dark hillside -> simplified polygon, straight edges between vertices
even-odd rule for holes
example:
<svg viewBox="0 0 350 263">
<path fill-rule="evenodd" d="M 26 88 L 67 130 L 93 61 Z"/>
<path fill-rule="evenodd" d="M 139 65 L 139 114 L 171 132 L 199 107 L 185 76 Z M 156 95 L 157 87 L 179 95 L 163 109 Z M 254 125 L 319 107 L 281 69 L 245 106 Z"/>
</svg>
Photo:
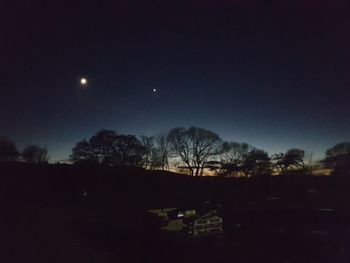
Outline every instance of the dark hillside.
<svg viewBox="0 0 350 263">
<path fill-rule="evenodd" d="M 336 262 L 347 257 L 348 238 L 350 217 L 348 211 L 350 179 L 345 177 L 259 177 L 249 180 L 212 177 L 192 177 L 168 172 L 116 167 L 65 165 L 32 165 L 20 163 L 11 163 L 0 165 L 0 207 L 2 212 L 0 223 L 2 227 L 1 240 L 6 252 L 0 256 L 2 262 L 93 262 L 143 262 L 148 257 L 154 262 L 171 253 L 182 251 L 168 261 L 173 262 L 180 260 L 187 262 L 203 257 L 203 262 L 230 262 L 225 259 L 230 258 L 232 249 L 238 258 L 251 262 L 258 259 L 260 254 L 270 258 L 272 262 L 278 262 L 286 256 L 291 254 L 304 260 L 303 255 L 307 250 L 307 257 L 315 259 L 315 251 L 325 251 L 318 260 L 304 262 L 325 262 L 331 258 Z M 209 203 L 221 205 L 225 228 L 225 240 L 205 240 L 197 241 L 164 238 L 145 217 L 145 211 L 150 208 L 169 207 L 200 208 Z M 315 241 L 311 232 L 327 229 L 327 237 L 320 236 L 321 240 Z M 247 250 L 247 245 L 257 251 L 256 257 Z M 277 252 L 273 248 L 273 244 L 279 248 Z"/>
</svg>

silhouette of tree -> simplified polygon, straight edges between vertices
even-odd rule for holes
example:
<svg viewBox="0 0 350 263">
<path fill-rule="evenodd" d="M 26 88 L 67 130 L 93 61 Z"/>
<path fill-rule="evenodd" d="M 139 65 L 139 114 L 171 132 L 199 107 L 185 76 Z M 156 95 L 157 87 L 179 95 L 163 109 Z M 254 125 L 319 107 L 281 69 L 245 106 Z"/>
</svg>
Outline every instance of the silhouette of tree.
<svg viewBox="0 0 350 263">
<path fill-rule="evenodd" d="M 91 145 L 88 141 L 84 140 L 77 142 L 75 146 L 72 150 L 72 153 L 70 157 L 70 160 L 76 163 L 87 162 L 94 163 L 98 163 L 98 157 Z"/>
<path fill-rule="evenodd" d="M 101 129 L 103 130 L 98 131 L 95 135 L 90 138 L 89 143 L 94 155 L 96 155 L 99 163 L 102 163 L 108 165 L 112 164 L 112 158 L 114 154 L 118 137 L 117 133 L 115 131 L 111 130 Z"/>
<path fill-rule="evenodd" d="M 345 175 L 347 176 L 350 175 L 350 142 L 344 142 L 337 144 L 326 151 L 326 157 L 322 162 L 328 167 L 333 169 L 332 175 L 342 176 Z"/>
<path fill-rule="evenodd" d="M 155 138 L 152 136 L 141 136 L 141 143 L 144 148 L 144 152 L 143 163 L 144 168 L 148 169 L 149 167 L 151 170 L 152 166 L 152 157 L 155 150 Z"/>
<path fill-rule="evenodd" d="M 223 142 L 221 146 L 219 156 L 218 155 L 219 161 L 215 163 L 219 164 L 217 168 L 219 175 L 229 176 L 237 174 L 240 170 L 240 166 L 243 162 L 245 157 L 252 147 L 245 143 L 229 142 Z"/>
<path fill-rule="evenodd" d="M 341 142 L 343 143 L 339 143 L 332 147 L 326 150 L 326 156 L 327 158 L 337 156 L 343 155 L 347 155 L 350 154 L 350 142 Z"/>
<path fill-rule="evenodd" d="M 285 156 L 286 163 L 290 166 L 291 165 L 296 167 L 297 168 L 303 168 L 305 164 L 304 163 L 305 151 L 300 149 L 291 149 L 289 150 L 288 150 Z"/>
<path fill-rule="evenodd" d="M 166 134 L 162 133 L 160 134 L 159 134 L 155 137 L 156 143 L 156 148 L 153 156 L 156 156 L 157 160 L 157 166 L 162 170 L 169 169 L 169 154 L 170 156 L 169 148 L 169 144 L 167 140 Z"/>
<path fill-rule="evenodd" d="M 145 147 L 143 147 L 141 143 L 135 136 L 131 135 L 118 135 L 116 139 L 115 147 L 112 153 L 112 162 L 117 165 L 130 167 L 133 166 L 141 166 L 142 164 L 143 158 L 146 151 Z"/>
<path fill-rule="evenodd" d="M 285 173 L 285 169 L 284 158 L 285 154 L 283 153 L 277 153 L 279 154 L 274 154 L 272 158 L 273 161 L 275 161 L 274 166 L 275 164 L 275 166 L 280 172 L 280 174 L 284 174 Z"/>
<path fill-rule="evenodd" d="M 6 162 L 18 160 L 17 159 L 19 155 L 19 152 L 17 151 L 15 143 L 10 139 L 4 136 L 3 136 L 1 137 L 0 138 L 0 162 Z"/>
<path fill-rule="evenodd" d="M 241 170 L 246 178 L 249 176 L 268 175 L 272 174 L 271 173 L 271 164 L 270 159 L 267 152 L 258 149 L 254 149 L 250 151 L 244 156 L 244 159 L 242 165 L 240 166 Z"/>
<path fill-rule="evenodd" d="M 89 141 L 83 140 L 77 143 L 72 150 L 71 160 L 74 162 L 87 162 L 104 164 L 109 165 L 134 166 L 139 166 L 141 165 L 146 151 L 139 140 L 134 135 L 118 135 L 114 130 L 101 130 L 91 137 Z"/>
<path fill-rule="evenodd" d="M 306 175 L 313 175 L 316 169 L 319 168 L 319 162 L 315 161 L 314 157 L 312 152 L 309 152 L 305 155 L 304 160 L 305 158 L 304 164 L 305 162 L 304 171 Z"/>
<path fill-rule="evenodd" d="M 145 148 L 144 161 L 143 160 L 145 169 L 146 168 L 153 169 L 159 169 L 164 170 L 170 167 L 168 162 L 169 156 L 169 149 L 168 142 L 166 136 L 166 134 L 162 133 L 155 136 L 141 136 L 141 143 L 144 148 Z"/>
<path fill-rule="evenodd" d="M 44 148 L 34 145 L 27 145 L 23 150 L 21 155 L 24 160 L 29 163 L 47 163 L 48 161 L 48 152 L 46 148 Z"/>
<path fill-rule="evenodd" d="M 213 132 L 201 128 L 193 127 L 188 128 L 190 129 L 180 128 L 175 128 L 171 130 L 168 134 L 167 139 L 171 147 L 172 152 L 178 157 L 180 158 L 190 172 L 190 174 L 198 176 L 203 174 L 203 170 L 205 165 L 210 158 L 218 153 L 221 141 L 220 137 Z"/>
<path fill-rule="evenodd" d="M 164 170 L 167 166 L 168 168 L 168 155 L 169 157 L 168 143 L 166 139 L 166 135 L 164 134 L 158 134 L 160 135 L 150 137 L 148 136 L 141 136 L 141 144 L 145 149 L 144 162 L 144 166 L 147 170 L 147 168 L 152 169 L 159 169 Z"/>
<path fill-rule="evenodd" d="M 305 155 L 305 151 L 304 150 L 293 148 L 295 149 L 289 149 L 285 154 L 283 153 L 275 154 L 273 158 L 274 162 L 275 160 L 275 164 L 279 169 L 281 174 L 285 174 L 289 168 L 300 169 L 304 169 L 305 167 L 304 159 Z"/>
</svg>

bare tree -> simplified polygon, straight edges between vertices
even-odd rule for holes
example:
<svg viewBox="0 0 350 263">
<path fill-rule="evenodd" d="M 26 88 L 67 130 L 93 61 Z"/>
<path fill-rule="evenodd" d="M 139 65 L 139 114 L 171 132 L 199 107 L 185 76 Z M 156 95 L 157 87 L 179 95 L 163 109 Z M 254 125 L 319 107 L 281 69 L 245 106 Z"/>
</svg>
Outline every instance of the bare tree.
<svg viewBox="0 0 350 263">
<path fill-rule="evenodd" d="M 190 127 L 189 129 L 181 128 L 175 128 L 170 131 L 167 137 L 167 139 L 171 147 L 172 152 L 178 157 L 179 157 L 190 173 L 192 175 L 198 176 L 203 174 L 203 170 L 208 160 L 215 155 L 218 154 L 221 141 L 220 137 L 218 135 L 211 131 L 200 128 L 194 127 Z"/>
<path fill-rule="evenodd" d="M 162 134 L 158 134 L 155 138 L 157 147 L 156 151 L 158 156 L 158 161 L 159 165 L 162 170 L 169 169 L 169 154 L 170 156 L 169 149 L 169 144 L 167 140 L 167 137 L 165 133 L 160 133 Z"/>
<path fill-rule="evenodd" d="M 151 170 L 152 166 L 152 158 L 155 148 L 155 137 L 151 136 L 145 136 L 145 135 L 140 137 L 141 144 L 144 148 L 144 153 L 143 164 L 144 168 L 148 169 L 149 167 Z"/>
<path fill-rule="evenodd" d="M 306 176 L 307 175 L 313 175 L 315 171 L 315 170 L 319 168 L 319 164 L 318 162 L 314 160 L 313 153 L 311 152 L 307 152 L 304 158 L 305 160 L 305 164 L 304 168 Z"/>
<path fill-rule="evenodd" d="M 187 166 L 189 171 L 192 176 L 193 174 L 193 169 L 191 161 L 190 150 L 190 143 L 187 137 L 187 130 L 184 128 L 174 128 L 168 133 L 167 137 L 167 141 L 168 141 L 171 148 L 171 152 L 176 156 Z"/>
<path fill-rule="evenodd" d="M 141 143 L 145 150 L 144 158 L 143 163 L 144 163 L 144 167 L 152 170 L 155 169 L 159 169 L 164 170 L 169 168 L 169 162 L 168 164 L 169 154 L 169 148 L 167 139 L 165 133 L 162 133 L 155 136 L 141 136 Z"/>
</svg>

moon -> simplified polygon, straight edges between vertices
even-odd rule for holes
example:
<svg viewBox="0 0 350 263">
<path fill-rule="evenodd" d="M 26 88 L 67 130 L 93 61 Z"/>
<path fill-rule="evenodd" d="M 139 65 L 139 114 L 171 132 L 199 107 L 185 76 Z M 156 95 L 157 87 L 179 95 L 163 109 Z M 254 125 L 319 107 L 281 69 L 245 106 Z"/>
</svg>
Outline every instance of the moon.
<svg viewBox="0 0 350 263">
<path fill-rule="evenodd" d="M 153 91 L 153 93 L 156 93 L 157 91 L 158 90 L 154 88 Z"/>
<path fill-rule="evenodd" d="M 88 82 L 86 78 L 81 78 L 80 80 L 80 84 L 83 85 L 87 85 L 87 81 Z"/>
</svg>

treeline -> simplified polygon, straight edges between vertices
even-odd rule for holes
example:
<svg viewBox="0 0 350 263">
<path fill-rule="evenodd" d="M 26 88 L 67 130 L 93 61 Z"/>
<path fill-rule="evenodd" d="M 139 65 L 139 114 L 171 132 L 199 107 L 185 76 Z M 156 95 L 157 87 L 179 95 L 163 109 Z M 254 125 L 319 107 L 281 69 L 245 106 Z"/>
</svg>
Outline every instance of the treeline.
<svg viewBox="0 0 350 263">
<path fill-rule="evenodd" d="M 49 159 L 48 156 L 48 152 L 46 148 L 35 145 L 29 145 L 25 146 L 23 150 L 21 151 L 18 150 L 14 142 L 10 139 L 7 137 L 4 136 L 0 137 L 0 162 L 5 162 L 22 161 L 30 163 L 47 163 Z"/>
<path fill-rule="evenodd" d="M 121 135 L 112 130 L 101 129 L 89 139 L 80 141 L 74 146 L 70 158 L 73 163 L 87 163 L 134 167 L 141 167 L 152 170 L 173 170 L 183 173 L 197 176 L 209 174 L 228 177 L 244 177 L 265 176 L 274 174 L 287 175 L 293 174 L 300 175 L 312 175 L 320 166 L 332 168 L 335 174 L 344 175 L 349 173 L 347 167 L 350 167 L 350 143 L 341 143 L 327 150 L 325 159 L 319 162 L 313 160 L 312 154 L 306 154 L 304 150 L 295 148 L 289 150 L 284 153 L 278 153 L 270 155 L 265 151 L 245 143 L 223 141 L 218 134 L 205 129 L 196 127 L 184 128 L 172 128 L 169 132 L 151 136 L 142 136 L 138 138 L 132 135 Z"/>
<path fill-rule="evenodd" d="M 209 174 L 228 177 L 249 177 L 275 175 L 311 175 L 321 167 L 333 168 L 333 175 L 350 175 L 350 142 L 339 143 L 327 150 L 322 161 L 317 162 L 313 159 L 312 154 L 306 154 L 304 150 L 296 148 L 290 149 L 284 153 L 275 153 L 270 155 L 265 151 L 245 143 L 223 141 L 218 134 L 205 129 L 196 127 L 184 128 L 172 128 L 169 132 L 151 136 L 122 135 L 112 130 L 103 129 L 94 134 L 91 138 L 82 140 L 76 143 L 70 156 L 71 163 L 129 167 L 141 167 L 151 170 L 170 170 L 191 175 L 198 176 Z M 0 162 L 21 160 L 32 163 L 44 163 L 48 161 L 47 149 L 34 145 L 26 146 L 21 153 L 16 148 L 15 143 L 5 137 L 0 137 Z"/>
</svg>

